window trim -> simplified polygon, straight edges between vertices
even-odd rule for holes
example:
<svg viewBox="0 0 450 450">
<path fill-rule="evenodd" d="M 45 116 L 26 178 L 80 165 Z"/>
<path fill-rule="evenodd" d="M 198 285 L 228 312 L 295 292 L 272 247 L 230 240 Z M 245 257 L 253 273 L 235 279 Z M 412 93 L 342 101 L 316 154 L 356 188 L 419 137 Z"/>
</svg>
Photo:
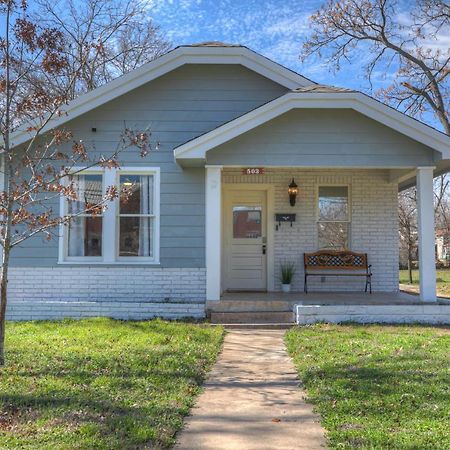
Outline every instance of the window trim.
<svg viewBox="0 0 450 450">
<path fill-rule="evenodd" d="M 352 234 L 351 230 L 352 218 L 352 198 L 351 183 L 320 183 L 316 185 L 315 200 L 315 230 L 316 248 L 320 250 L 319 243 L 319 236 L 318 225 L 321 223 L 348 223 L 347 240 L 347 249 L 352 249 Z M 320 209 L 319 202 L 320 196 L 319 192 L 321 187 L 347 187 L 348 211 L 347 220 L 331 221 L 333 220 L 320 220 Z"/>
<path fill-rule="evenodd" d="M 102 185 L 103 194 L 106 192 L 106 188 L 112 185 L 118 186 L 120 178 L 120 174 L 141 175 L 152 175 L 154 180 L 153 193 L 153 223 L 154 227 L 153 234 L 154 244 L 152 257 L 118 257 L 119 223 L 119 199 L 117 198 L 108 204 L 108 208 L 104 212 L 102 216 L 102 256 L 98 257 L 81 256 L 73 257 L 68 257 L 68 225 L 61 224 L 59 227 L 59 237 L 58 264 L 84 264 L 88 265 L 92 264 L 115 265 L 160 265 L 160 167 L 140 167 L 126 166 L 115 169 L 106 169 L 95 167 L 86 168 L 84 167 L 73 167 L 70 172 L 80 174 L 101 174 L 103 178 Z M 67 210 L 67 200 L 62 194 L 60 197 L 60 214 L 66 214 Z M 106 245 L 106 242 L 113 242 L 113 245 Z"/>
</svg>

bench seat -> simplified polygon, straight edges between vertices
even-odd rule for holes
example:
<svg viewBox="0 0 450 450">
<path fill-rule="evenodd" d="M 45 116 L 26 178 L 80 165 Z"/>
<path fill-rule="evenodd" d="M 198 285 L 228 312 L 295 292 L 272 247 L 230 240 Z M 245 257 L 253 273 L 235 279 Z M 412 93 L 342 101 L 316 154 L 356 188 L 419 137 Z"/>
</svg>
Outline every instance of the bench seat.
<svg viewBox="0 0 450 450">
<path fill-rule="evenodd" d="M 317 252 L 304 254 L 304 292 L 308 293 L 307 281 L 309 276 L 336 276 L 359 277 L 365 277 L 365 292 L 372 292 L 371 276 L 372 277 L 371 267 L 368 263 L 367 253 L 358 253 L 347 250 L 321 250 Z"/>
</svg>

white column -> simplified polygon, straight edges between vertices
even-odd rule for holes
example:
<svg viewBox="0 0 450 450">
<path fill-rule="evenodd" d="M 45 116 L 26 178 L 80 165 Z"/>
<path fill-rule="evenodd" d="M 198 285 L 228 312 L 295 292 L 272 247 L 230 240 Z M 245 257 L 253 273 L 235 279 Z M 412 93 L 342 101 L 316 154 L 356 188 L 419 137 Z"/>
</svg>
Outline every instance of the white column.
<svg viewBox="0 0 450 450">
<path fill-rule="evenodd" d="M 205 188 L 206 206 L 206 300 L 220 300 L 221 282 L 221 174 L 222 166 L 206 166 L 206 184 Z"/>
<path fill-rule="evenodd" d="M 418 232 L 419 266 L 420 292 L 420 299 L 423 301 L 436 301 L 436 279 L 435 256 L 435 236 L 434 213 L 433 174 L 433 167 L 418 167 L 416 175 L 417 179 L 417 210 Z"/>
</svg>

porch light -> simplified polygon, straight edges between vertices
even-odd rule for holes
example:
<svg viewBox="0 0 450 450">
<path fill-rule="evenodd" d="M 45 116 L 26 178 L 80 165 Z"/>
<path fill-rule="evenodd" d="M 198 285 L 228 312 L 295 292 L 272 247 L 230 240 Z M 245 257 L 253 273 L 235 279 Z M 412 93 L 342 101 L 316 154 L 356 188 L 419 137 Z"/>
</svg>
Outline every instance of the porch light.
<svg viewBox="0 0 450 450">
<path fill-rule="evenodd" d="M 292 178 L 292 180 L 288 188 L 288 192 L 290 204 L 292 207 L 295 206 L 297 194 L 298 194 L 298 187 L 294 180 L 294 178 Z"/>
</svg>

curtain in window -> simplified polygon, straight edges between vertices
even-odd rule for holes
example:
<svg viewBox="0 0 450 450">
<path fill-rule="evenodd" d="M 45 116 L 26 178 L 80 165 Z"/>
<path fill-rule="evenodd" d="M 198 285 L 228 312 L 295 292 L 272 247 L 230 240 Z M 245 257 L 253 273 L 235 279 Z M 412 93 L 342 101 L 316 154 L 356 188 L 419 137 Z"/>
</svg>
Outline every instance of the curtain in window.
<svg viewBox="0 0 450 450">
<path fill-rule="evenodd" d="M 145 215 L 152 214 L 151 203 L 153 196 L 153 177 L 145 175 L 140 177 L 140 214 Z M 147 217 L 140 217 L 139 224 L 139 256 L 151 256 L 151 218 Z"/>
<path fill-rule="evenodd" d="M 86 231 L 86 224 L 85 217 L 77 217 L 72 219 L 69 225 L 68 254 L 70 256 L 84 256 L 84 243 Z M 78 200 L 69 202 L 68 209 L 69 214 L 75 215 L 80 213 L 84 210 L 85 192 L 85 176 L 75 176 L 73 178 L 75 186 L 76 195 Z"/>
</svg>

